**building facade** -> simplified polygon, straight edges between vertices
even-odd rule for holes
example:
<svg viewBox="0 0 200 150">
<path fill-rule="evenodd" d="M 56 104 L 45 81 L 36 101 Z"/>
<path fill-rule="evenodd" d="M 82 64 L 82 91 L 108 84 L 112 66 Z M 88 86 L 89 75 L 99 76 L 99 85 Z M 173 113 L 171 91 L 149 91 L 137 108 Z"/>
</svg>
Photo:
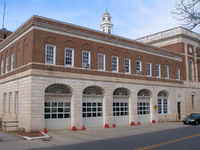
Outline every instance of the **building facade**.
<svg viewBox="0 0 200 150">
<path fill-rule="evenodd" d="M 171 30 L 141 38 L 137 40 L 133 40 L 110 34 L 112 30 L 102 32 L 55 20 L 38 16 L 33 16 L 8 37 L 0 43 L 0 118 L 4 121 L 17 121 L 18 127 L 30 131 L 40 130 L 45 128 L 52 129 L 77 129 L 97 127 L 127 126 L 148 123 L 154 123 L 160 121 L 171 121 L 180 120 L 190 112 L 200 112 L 200 102 L 199 98 L 200 94 L 199 78 L 200 64 L 199 65 L 200 54 L 199 35 L 180 27 Z"/>
</svg>

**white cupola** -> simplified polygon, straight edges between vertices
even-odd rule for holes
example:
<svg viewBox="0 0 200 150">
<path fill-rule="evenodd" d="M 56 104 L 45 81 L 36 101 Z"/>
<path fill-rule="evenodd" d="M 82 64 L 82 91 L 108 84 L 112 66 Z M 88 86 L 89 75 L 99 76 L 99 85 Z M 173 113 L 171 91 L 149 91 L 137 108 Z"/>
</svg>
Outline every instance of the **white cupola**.
<svg viewBox="0 0 200 150">
<path fill-rule="evenodd" d="M 113 33 L 112 32 L 113 25 L 111 20 L 112 18 L 107 10 L 106 10 L 102 17 L 101 23 L 100 27 L 101 31 L 105 32 L 109 34 Z"/>
</svg>

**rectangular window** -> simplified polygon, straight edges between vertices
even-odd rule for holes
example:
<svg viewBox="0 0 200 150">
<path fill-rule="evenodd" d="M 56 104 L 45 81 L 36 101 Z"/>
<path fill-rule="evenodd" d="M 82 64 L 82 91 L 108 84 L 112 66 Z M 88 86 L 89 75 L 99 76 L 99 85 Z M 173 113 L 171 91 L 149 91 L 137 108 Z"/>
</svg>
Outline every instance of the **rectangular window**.
<svg viewBox="0 0 200 150">
<path fill-rule="evenodd" d="M 85 68 L 90 68 L 91 63 L 90 52 L 88 51 L 82 51 L 82 67 Z"/>
<path fill-rule="evenodd" d="M 72 48 L 66 48 L 65 51 L 65 63 L 64 61 L 65 66 L 74 66 L 74 49 Z"/>
<path fill-rule="evenodd" d="M 8 103 L 8 112 L 10 113 L 11 112 L 12 100 L 12 92 L 9 92 Z"/>
<path fill-rule="evenodd" d="M 48 44 L 46 44 L 45 49 L 45 64 L 56 64 L 56 46 Z"/>
<path fill-rule="evenodd" d="M 124 69 L 125 73 L 131 73 L 131 60 L 129 58 L 125 58 L 124 61 Z"/>
<path fill-rule="evenodd" d="M 164 65 L 164 78 L 169 79 L 169 65 Z"/>
<path fill-rule="evenodd" d="M 7 112 L 6 106 L 7 98 L 7 93 L 4 93 L 3 96 L 3 111 L 4 113 Z"/>
<path fill-rule="evenodd" d="M 142 70 L 142 64 L 141 60 L 136 60 L 136 73 L 140 73 Z"/>
<path fill-rule="evenodd" d="M 105 71 L 105 54 L 99 53 L 97 55 L 97 66 L 98 70 L 103 71 Z"/>
<path fill-rule="evenodd" d="M 167 99 L 164 99 L 163 102 L 163 113 L 166 114 L 168 113 L 168 103 Z"/>
<path fill-rule="evenodd" d="M 116 56 L 112 56 L 112 72 L 118 72 L 118 57 Z"/>
<path fill-rule="evenodd" d="M 150 77 L 152 76 L 152 64 L 150 63 L 148 63 L 146 67 L 147 67 L 146 70 L 147 76 Z"/>
<path fill-rule="evenodd" d="M 158 78 L 162 77 L 161 76 L 160 64 L 156 64 L 155 67 L 155 76 Z"/>
<path fill-rule="evenodd" d="M 1 75 L 4 74 L 4 60 L 2 56 L 1 65 Z"/>
<path fill-rule="evenodd" d="M 15 65 L 15 54 L 13 54 L 15 53 L 11 54 L 11 63 L 10 70 L 12 71 L 14 69 Z"/>
<path fill-rule="evenodd" d="M 179 67 L 176 71 L 176 80 L 180 80 L 180 70 Z"/>
<path fill-rule="evenodd" d="M 191 58 L 188 63 L 188 71 L 189 69 L 188 73 L 188 77 L 191 82 L 193 79 L 193 60 Z"/>
<path fill-rule="evenodd" d="M 161 114 L 167 114 L 168 112 L 168 103 L 167 99 L 159 98 L 158 101 L 158 106 L 157 104 L 158 108 L 158 113 Z"/>
<path fill-rule="evenodd" d="M 18 103 L 19 103 L 18 99 L 19 100 L 18 96 L 19 98 L 19 92 L 17 91 L 15 91 L 14 104 L 14 110 L 15 108 L 14 112 L 17 113 L 19 112 L 19 108 L 17 107 L 19 107 Z"/>
<path fill-rule="evenodd" d="M 10 68 L 9 69 L 10 65 L 10 57 L 8 55 L 6 58 L 6 68 L 5 73 L 8 73 Z"/>
</svg>

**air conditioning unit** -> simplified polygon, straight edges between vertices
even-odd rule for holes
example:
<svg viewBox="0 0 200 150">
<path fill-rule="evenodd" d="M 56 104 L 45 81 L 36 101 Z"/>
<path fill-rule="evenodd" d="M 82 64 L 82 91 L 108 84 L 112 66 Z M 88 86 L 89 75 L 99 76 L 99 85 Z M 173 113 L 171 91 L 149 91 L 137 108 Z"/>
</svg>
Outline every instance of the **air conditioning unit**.
<svg viewBox="0 0 200 150">
<path fill-rule="evenodd" d="M 85 68 L 90 68 L 90 65 L 88 64 L 83 64 L 82 67 Z"/>
</svg>

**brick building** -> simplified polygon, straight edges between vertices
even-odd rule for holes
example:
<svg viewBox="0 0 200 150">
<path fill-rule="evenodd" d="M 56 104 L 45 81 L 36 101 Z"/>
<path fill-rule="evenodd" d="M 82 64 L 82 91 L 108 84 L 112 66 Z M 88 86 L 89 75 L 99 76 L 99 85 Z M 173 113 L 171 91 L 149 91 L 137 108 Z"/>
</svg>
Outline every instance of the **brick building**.
<svg viewBox="0 0 200 150">
<path fill-rule="evenodd" d="M 34 16 L 27 21 L 0 43 L 0 118 L 4 121 L 17 121 L 18 127 L 23 128 L 27 131 L 39 130 L 45 128 L 51 129 L 74 128 L 81 129 L 84 125 L 86 128 L 95 127 L 108 127 L 124 125 L 132 125 L 140 123 L 150 123 L 160 121 L 179 120 L 189 113 L 200 111 L 200 86 L 199 82 L 200 78 L 200 35 L 181 27 L 176 28 L 151 35 L 135 40 L 129 39 L 111 34 L 112 30 L 111 15 L 107 12 L 102 17 L 101 31 L 98 31 L 51 19 L 38 16 Z"/>
</svg>

